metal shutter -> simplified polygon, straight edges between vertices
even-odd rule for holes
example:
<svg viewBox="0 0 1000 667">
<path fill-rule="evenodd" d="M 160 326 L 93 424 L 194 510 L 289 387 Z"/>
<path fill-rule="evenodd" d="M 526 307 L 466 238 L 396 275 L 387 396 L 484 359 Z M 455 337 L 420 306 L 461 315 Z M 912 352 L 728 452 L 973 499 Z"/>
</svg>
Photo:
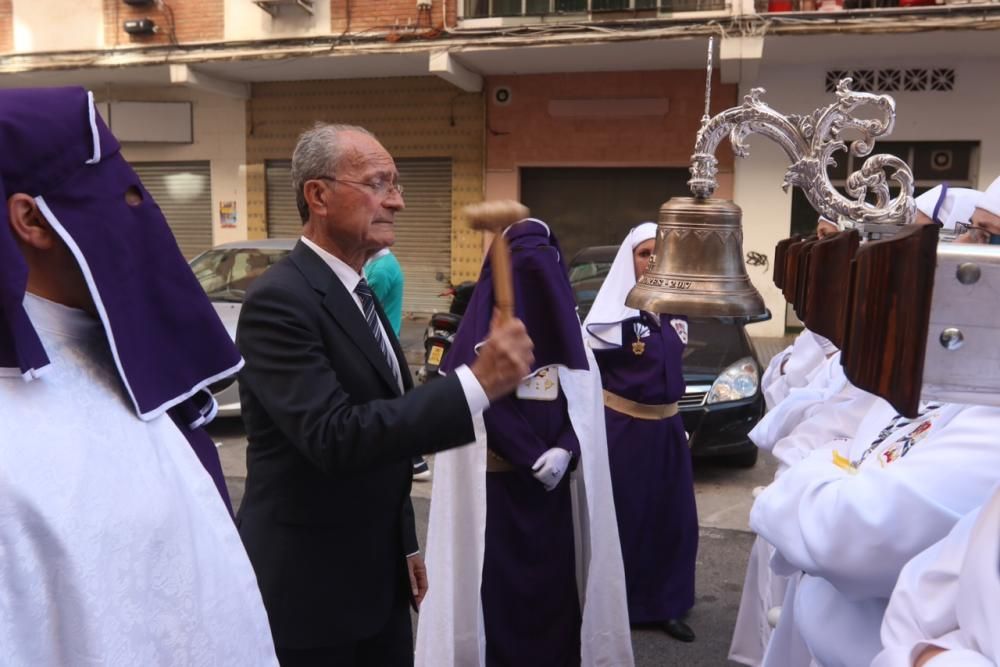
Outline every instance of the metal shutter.
<svg viewBox="0 0 1000 667">
<path fill-rule="evenodd" d="M 450 158 L 396 159 L 405 195 L 406 208 L 396 217 L 396 242 L 392 249 L 403 269 L 405 280 L 403 309 L 407 312 L 427 313 L 447 309 L 448 302 L 438 296 L 446 287 L 451 274 L 451 220 L 452 163 Z M 266 164 L 268 231 L 270 237 L 298 237 L 301 233 L 301 223 L 295 205 L 295 197 L 291 186 L 290 163 L 275 161 Z"/>
<path fill-rule="evenodd" d="M 296 207 L 295 196 L 291 180 L 291 161 L 267 161 L 265 169 L 266 186 L 267 228 L 268 238 L 298 238 L 302 233 L 302 223 Z"/>
<path fill-rule="evenodd" d="M 171 229 L 184 256 L 189 259 L 211 247 L 213 243 L 210 162 L 180 162 L 140 163 L 131 163 L 144 185 L 159 205 Z"/>
<path fill-rule="evenodd" d="M 402 159 L 395 161 L 400 174 L 400 183 L 405 189 L 406 208 L 396 216 L 396 242 L 392 249 L 402 267 L 405 279 L 403 309 L 408 312 L 427 313 L 447 309 L 448 301 L 438 296 L 446 287 L 451 274 L 452 168 L 451 158 L 431 158 L 427 159 Z"/>
</svg>

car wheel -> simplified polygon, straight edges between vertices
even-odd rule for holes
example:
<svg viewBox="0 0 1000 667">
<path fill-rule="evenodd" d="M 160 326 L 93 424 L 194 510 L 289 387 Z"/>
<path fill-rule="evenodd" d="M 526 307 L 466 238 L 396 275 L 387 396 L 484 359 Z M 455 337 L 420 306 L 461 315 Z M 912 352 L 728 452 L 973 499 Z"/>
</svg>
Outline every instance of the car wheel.
<svg viewBox="0 0 1000 667">
<path fill-rule="evenodd" d="M 757 462 L 759 451 L 758 447 L 752 447 L 746 451 L 738 454 L 733 454 L 719 458 L 721 462 L 732 467 L 745 468 L 752 468 Z"/>
</svg>

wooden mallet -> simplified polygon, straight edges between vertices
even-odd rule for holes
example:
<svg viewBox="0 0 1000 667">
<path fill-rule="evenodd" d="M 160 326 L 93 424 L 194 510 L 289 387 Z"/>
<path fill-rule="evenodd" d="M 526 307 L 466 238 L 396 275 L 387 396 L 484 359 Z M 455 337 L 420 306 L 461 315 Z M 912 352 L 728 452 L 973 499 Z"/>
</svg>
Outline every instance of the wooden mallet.
<svg viewBox="0 0 1000 667">
<path fill-rule="evenodd" d="M 493 275 L 494 301 L 499 313 L 499 322 L 514 318 L 514 294 L 509 246 L 502 232 L 508 226 L 529 216 L 529 209 L 522 204 L 512 200 L 498 200 L 485 202 L 465 207 L 464 212 L 472 229 L 492 232 L 495 235 L 490 248 Z"/>
</svg>

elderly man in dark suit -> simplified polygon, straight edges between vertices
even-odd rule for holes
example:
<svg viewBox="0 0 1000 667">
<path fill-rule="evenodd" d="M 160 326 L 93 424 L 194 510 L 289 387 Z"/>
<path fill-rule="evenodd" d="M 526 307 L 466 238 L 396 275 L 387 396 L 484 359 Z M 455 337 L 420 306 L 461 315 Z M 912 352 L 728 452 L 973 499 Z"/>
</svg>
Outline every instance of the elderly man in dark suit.
<svg viewBox="0 0 1000 667">
<path fill-rule="evenodd" d="M 359 126 L 318 125 L 301 136 L 292 159 L 293 184 L 304 225 L 302 238 L 288 257 L 271 268 L 247 291 L 236 340 L 247 362 L 239 381 L 248 439 L 246 492 L 238 516 L 241 536 L 256 571 L 282 665 L 394 667 L 413 663 L 409 605 L 418 605 L 428 586 L 418 547 L 410 498 L 411 457 L 474 441 L 472 416 L 513 390 L 532 364 L 532 344 L 518 319 L 494 327 L 474 364 L 410 392 L 412 382 L 399 344 L 362 274 L 362 265 L 377 244 L 378 226 L 393 225 L 395 214 L 405 206 L 394 160 L 376 138 Z"/>
</svg>

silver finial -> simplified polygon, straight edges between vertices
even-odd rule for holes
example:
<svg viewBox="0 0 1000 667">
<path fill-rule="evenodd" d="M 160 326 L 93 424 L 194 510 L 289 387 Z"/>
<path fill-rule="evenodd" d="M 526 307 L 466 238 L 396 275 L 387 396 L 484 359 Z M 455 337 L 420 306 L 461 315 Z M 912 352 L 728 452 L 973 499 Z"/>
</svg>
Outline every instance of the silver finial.
<svg viewBox="0 0 1000 667">
<path fill-rule="evenodd" d="M 850 90 L 851 79 L 845 78 L 837 85 L 835 102 L 806 116 L 781 114 L 762 101 L 763 88 L 753 88 L 745 98 L 743 105 L 725 110 L 703 123 L 697 137 L 688 184 L 693 194 L 702 200 L 711 197 L 717 187 L 718 162 L 715 152 L 720 142 L 727 136 L 736 155 L 745 159 L 749 154 L 746 140 L 750 135 L 759 134 L 778 143 L 792 162 L 785 175 L 784 187 L 799 186 L 818 214 L 844 226 L 897 225 L 911 222 L 915 215 L 913 174 L 906 162 L 890 154 L 871 155 L 876 139 L 891 133 L 896 116 L 895 101 L 888 96 Z M 847 196 L 842 195 L 831 183 L 827 168 L 835 163 L 834 155 L 840 153 L 846 159 L 848 151 L 857 158 L 867 158 L 859 170 L 849 175 L 846 185 Z M 877 115 L 855 113 L 862 107 L 876 110 Z M 891 197 L 890 179 L 895 182 L 900 194 Z M 852 132 L 862 137 L 848 143 L 844 136 Z"/>
</svg>

